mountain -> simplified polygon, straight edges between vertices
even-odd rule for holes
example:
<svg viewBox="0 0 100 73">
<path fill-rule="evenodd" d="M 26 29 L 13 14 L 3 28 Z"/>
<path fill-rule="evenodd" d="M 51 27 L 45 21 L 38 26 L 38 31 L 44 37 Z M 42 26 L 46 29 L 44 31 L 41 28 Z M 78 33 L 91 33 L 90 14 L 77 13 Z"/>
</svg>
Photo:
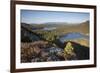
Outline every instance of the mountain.
<svg viewBox="0 0 100 73">
<path fill-rule="evenodd" d="M 77 29 L 83 30 L 83 32 L 88 34 L 89 32 L 89 26 L 90 22 L 88 21 L 86 21 L 82 23 L 77 26 L 79 28 Z"/>
<path fill-rule="evenodd" d="M 53 25 L 68 25 L 70 23 L 64 22 L 47 22 L 42 24 Z"/>
<path fill-rule="evenodd" d="M 86 22 L 83 22 L 79 24 L 71 24 L 59 22 L 58 23 L 56 22 L 50 22 L 42 24 L 31 24 L 21 23 L 21 27 L 23 27 L 27 29 L 28 29 L 28 31 L 33 33 L 34 31 L 35 34 L 39 33 L 43 34 L 44 32 L 48 33 L 47 29 L 48 30 L 52 32 L 52 34 L 57 34 L 55 35 L 59 37 L 60 36 L 65 36 L 63 35 L 69 36 L 68 33 L 78 33 L 82 34 L 83 35 L 79 35 L 77 34 L 76 37 L 78 35 L 78 37 L 85 35 L 84 36 L 88 37 L 86 36 L 87 34 L 89 39 L 89 21 L 84 21 Z M 73 36 L 72 34 L 71 37 Z"/>
</svg>

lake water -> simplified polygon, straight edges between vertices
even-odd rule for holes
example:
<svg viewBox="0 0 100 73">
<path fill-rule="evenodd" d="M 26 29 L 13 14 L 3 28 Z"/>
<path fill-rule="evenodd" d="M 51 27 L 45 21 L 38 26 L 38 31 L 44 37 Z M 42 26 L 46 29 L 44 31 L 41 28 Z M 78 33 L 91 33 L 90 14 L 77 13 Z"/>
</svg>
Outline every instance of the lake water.
<svg viewBox="0 0 100 73">
<path fill-rule="evenodd" d="M 82 39 L 81 38 L 89 40 L 89 36 L 87 36 L 83 34 L 76 32 L 72 32 L 74 33 L 69 33 L 60 37 L 60 41 L 63 42 L 70 40 L 78 39 Z"/>
<path fill-rule="evenodd" d="M 32 30 L 41 30 L 50 31 L 56 29 L 56 27 L 45 27 L 43 28 L 32 28 Z"/>
<path fill-rule="evenodd" d="M 57 28 L 55 27 L 46 27 L 41 30 L 53 30 Z"/>
</svg>

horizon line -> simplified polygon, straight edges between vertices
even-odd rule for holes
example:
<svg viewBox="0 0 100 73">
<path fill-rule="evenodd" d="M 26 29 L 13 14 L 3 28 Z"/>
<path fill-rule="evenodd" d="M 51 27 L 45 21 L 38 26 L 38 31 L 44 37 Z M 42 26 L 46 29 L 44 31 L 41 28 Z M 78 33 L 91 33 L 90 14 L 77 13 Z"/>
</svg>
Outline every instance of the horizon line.
<svg viewBox="0 0 100 73">
<path fill-rule="evenodd" d="M 77 23 L 73 22 L 46 22 L 38 23 L 34 23 L 22 22 L 20 23 L 32 24 L 38 24 L 36 25 L 40 24 L 43 25 L 41 24 L 52 23 L 61 23 L 74 24 L 80 24 L 88 21 L 90 20 L 86 20 L 81 22 L 75 22 Z"/>
</svg>

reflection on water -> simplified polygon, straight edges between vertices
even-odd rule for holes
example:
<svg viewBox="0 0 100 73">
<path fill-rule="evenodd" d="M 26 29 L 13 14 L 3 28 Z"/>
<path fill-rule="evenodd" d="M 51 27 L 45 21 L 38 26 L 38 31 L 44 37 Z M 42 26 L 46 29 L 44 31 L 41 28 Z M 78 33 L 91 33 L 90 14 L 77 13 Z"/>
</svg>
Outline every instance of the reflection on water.
<svg viewBox="0 0 100 73">
<path fill-rule="evenodd" d="M 45 27 L 43 28 L 32 28 L 32 30 L 41 30 L 50 31 L 56 29 L 56 27 Z"/>
<path fill-rule="evenodd" d="M 45 30 L 53 30 L 57 28 L 55 27 L 48 27 L 50 28 L 45 27 L 45 28 L 42 29 Z"/>
<path fill-rule="evenodd" d="M 66 40 L 70 40 L 79 39 L 83 39 L 81 38 L 88 40 L 89 40 L 89 36 L 76 32 L 72 32 L 74 33 L 69 33 L 60 37 L 60 41 L 63 42 L 65 42 Z"/>
</svg>

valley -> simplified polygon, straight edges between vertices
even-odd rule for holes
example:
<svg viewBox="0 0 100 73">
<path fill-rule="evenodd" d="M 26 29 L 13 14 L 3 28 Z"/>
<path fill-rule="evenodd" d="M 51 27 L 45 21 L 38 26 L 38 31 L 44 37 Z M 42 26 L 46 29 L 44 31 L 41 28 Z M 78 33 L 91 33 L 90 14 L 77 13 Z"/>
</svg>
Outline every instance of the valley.
<svg viewBox="0 0 100 73">
<path fill-rule="evenodd" d="M 89 59 L 89 35 L 86 34 L 89 34 L 89 21 L 84 21 L 86 22 L 78 23 L 79 24 L 63 23 L 55 22 L 49 23 L 51 22 L 40 24 L 31 24 L 21 23 L 21 61 L 22 63 L 31 62 L 41 62 L 56 61 L 60 61 L 69 60 L 67 61 L 74 60 L 84 60 Z"/>
</svg>

